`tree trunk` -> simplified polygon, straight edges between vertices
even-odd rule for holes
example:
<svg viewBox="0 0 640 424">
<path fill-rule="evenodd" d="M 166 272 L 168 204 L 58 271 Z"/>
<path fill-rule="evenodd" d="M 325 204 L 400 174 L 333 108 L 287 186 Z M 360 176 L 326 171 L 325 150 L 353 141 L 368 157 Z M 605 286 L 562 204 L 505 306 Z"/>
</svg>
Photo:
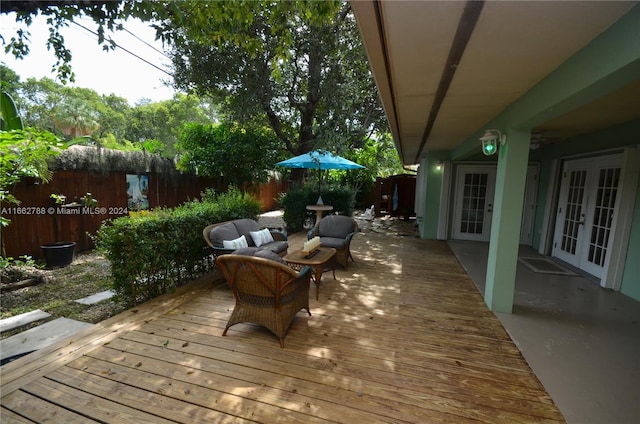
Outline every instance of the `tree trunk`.
<svg viewBox="0 0 640 424">
<path fill-rule="evenodd" d="M 291 171 L 290 177 L 289 179 L 290 185 L 294 187 L 299 186 L 297 187 L 302 186 L 306 172 L 308 170 L 301 168 L 293 168 Z"/>
</svg>

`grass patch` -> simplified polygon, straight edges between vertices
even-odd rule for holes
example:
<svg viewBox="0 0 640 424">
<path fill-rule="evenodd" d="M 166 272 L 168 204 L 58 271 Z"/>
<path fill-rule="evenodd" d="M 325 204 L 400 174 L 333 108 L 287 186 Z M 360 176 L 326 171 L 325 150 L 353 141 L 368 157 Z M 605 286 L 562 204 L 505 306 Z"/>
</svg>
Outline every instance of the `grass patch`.
<svg viewBox="0 0 640 424">
<path fill-rule="evenodd" d="M 63 268 L 48 270 L 33 269 L 33 273 L 37 273 L 42 278 L 42 282 L 36 285 L 2 293 L 0 305 L 0 318 L 5 318 L 38 309 L 42 310 L 52 315 L 51 320 L 62 317 L 68 318 L 89 323 L 96 323 L 126 310 L 125 304 L 114 299 L 106 300 L 94 305 L 80 305 L 75 300 L 108 290 L 112 289 L 112 280 L 109 261 L 102 255 L 94 251 L 77 255 L 72 264 Z M 2 333 L 1 338 L 5 338 L 45 322 L 39 321 L 28 326 Z"/>
</svg>

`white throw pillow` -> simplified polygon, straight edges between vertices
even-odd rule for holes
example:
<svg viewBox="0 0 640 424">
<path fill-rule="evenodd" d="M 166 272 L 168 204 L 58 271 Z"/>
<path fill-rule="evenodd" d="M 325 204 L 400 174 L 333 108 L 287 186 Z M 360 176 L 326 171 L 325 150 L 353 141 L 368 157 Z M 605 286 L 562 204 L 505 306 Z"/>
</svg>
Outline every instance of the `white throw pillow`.
<svg viewBox="0 0 640 424">
<path fill-rule="evenodd" d="M 233 240 L 223 240 L 223 247 L 226 249 L 237 249 L 245 247 L 249 247 L 246 239 L 244 235 L 243 235 L 238 238 Z"/>
<path fill-rule="evenodd" d="M 261 245 L 269 243 L 274 241 L 274 240 L 269 230 L 265 228 L 265 229 L 259 231 L 251 232 L 250 233 L 256 247 L 260 247 Z"/>
</svg>

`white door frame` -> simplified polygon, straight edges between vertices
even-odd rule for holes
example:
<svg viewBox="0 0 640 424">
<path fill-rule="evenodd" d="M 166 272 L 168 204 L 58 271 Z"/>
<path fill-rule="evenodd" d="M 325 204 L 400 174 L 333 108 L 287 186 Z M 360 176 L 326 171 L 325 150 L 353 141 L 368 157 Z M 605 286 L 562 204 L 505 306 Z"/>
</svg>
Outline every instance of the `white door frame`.
<svg viewBox="0 0 640 424">
<path fill-rule="evenodd" d="M 605 275 L 610 261 L 612 234 L 614 234 L 620 201 L 620 182 L 615 186 L 611 195 L 615 195 L 615 201 L 603 206 L 602 193 L 609 193 L 605 182 L 605 187 L 599 187 L 601 177 L 611 170 L 617 169 L 618 177 L 620 181 L 622 164 L 622 154 L 617 154 L 590 158 L 569 160 L 564 163 L 560 183 L 560 193 L 554 237 L 552 255 L 599 278 Z"/>
<path fill-rule="evenodd" d="M 459 164 L 456 174 L 454 214 L 452 235 L 454 239 L 462 240 L 481 241 L 488 242 L 490 238 L 496 175 L 497 169 L 496 165 L 481 165 Z M 465 205 L 465 174 L 476 174 L 480 176 L 486 175 L 486 179 L 481 182 L 470 182 L 469 190 L 473 190 L 473 193 L 468 193 L 467 203 L 474 203 Z M 464 231 L 461 227 L 463 224 L 463 213 L 465 216 L 465 226 L 468 222 L 473 228 L 469 231 Z M 472 186 L 477 183 L 479 186 Z M 482 192 L 474 192 L 478 190 Z"/>
<path fill-rule="evenodd" d="M 533 232 L 537 202 L 537 191 L 538 185 L 539 165 L 530 165 L 528 166 L 523 203 L 523 208 L 520 238 L 520 244 L 523 245 L 531 246 L 533 242 Z"/>
<path fill-rule="evenodd" d="M 601 286 L 612 289 L 616 291 L 620 291 L 626 262 L 632 223 L 634 215 L 634 209 L 640 174 L 640 145 L 625 147 L 624 154 L 621 179 L 619 187 L 620 198 L 616 211 L 616 220 L 615 231 L 611 232 L 610 244 L 611 248 L 605 266 L 606 270 L 605 274 L 601 280 Z"/>
</svg>

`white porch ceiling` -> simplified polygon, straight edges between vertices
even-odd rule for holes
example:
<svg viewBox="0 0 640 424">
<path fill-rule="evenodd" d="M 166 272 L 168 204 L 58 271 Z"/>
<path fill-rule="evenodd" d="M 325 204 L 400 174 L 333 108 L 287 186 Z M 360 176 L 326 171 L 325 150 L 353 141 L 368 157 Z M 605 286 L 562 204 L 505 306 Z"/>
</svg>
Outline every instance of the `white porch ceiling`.
<svg viewBox="0 0 640 424">
<path fill-rule="evenodd" d="M 413 164 L 430 151 L 450 150 L 455 148 L 575 53 L 579 51 L 631 9 L 638 2 L 622 1 L 501 1 L 473 2 L 481 7 L 475 26 L 468 29 L 470 37 L 454 69 L 446 70 L 456 49 L 455 39 L 467 1 L 379 1 L 359 0 L 351 3 L 361 29 L 361 33 L 398 149 L 405 164 Z M 542 126 L 537 130 L 553 131 L 555 137 L 565 137 L 640 117 L 640 83 L 631 85 Z M 442 80 L 450 70 L 455 71 L 443 95 Z"/>
</svg>

